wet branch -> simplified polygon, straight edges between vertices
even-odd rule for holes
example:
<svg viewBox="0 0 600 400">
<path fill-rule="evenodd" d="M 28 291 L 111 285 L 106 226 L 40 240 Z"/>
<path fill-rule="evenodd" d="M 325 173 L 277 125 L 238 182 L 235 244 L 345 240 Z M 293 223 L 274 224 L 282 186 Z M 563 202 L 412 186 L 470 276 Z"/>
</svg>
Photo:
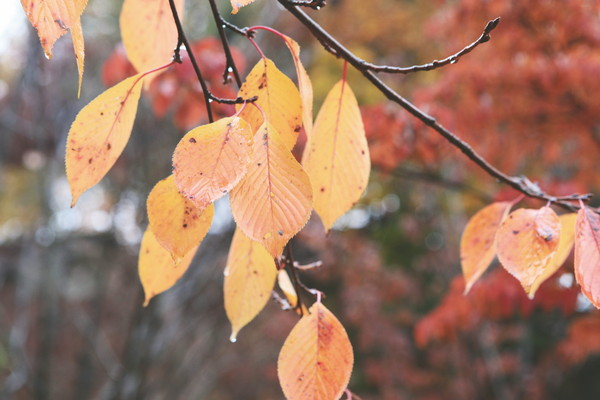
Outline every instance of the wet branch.
<svg viewBox="0 0 600 400">
<path fill-rule="evenodd" d="M 405 74 L 423 71 L 429 71 L 451 64 L 458 62 L 459 58 L 469 53 L 481 44 L 488 42 L 491 38 L 490 34 L 498 25 L 500 21 L 500 17 L 488 22 L 479 38 L 458 52 L 441 60 L 435 60 L 430 63 L 408 67 L 400 67 L 381 65 L 376 65 L 362 60 L 362 68 L 376 72 L 395 73 Z"/>
<path fill-rule="evenodd" d="M 529 197 L 547 201 L 555 204 L 569 211 L 575 211 L 579 209 L 578 205 L 571 203 L 573 201 L 588 201 L 592 194 L 574 194 L 567 196 L 555 196 L 545 193 L 537 184 L 530 181 L 526 176 L 510 176 L 497 169 L 481 156 L 467 143 L 436 121 L 436 119 L 418 108 L 387 85 L 376 76 L 374 71 L 368 67 L 368 63 L 355 55 L 341 44 L 322 27 L 303 11 L 288 0 L 277 0 L 280 4 L 290 12 L 301 23 L 307 28 L 320 43 L 324 44 L 325 49 L 344 59 L 365 76 L 385 97 L 399 105 L 415 117 L 434 130 L 462 152 L 477 165 L 491 176 Z M 497 19 L 489 22 L 486 28 L 488 35 L 483 35 L 483 42 L 489 40 L 489 32 L 495 28 L 499 20 Z M 469 51 L 477 46 L 473 46 Z"/>
<path fill-rule="evenodd" d="M 241 87 L 242 82 L 240 76 L 240 75 L 232 55 L 226 35 L 224 31 L 224 28 L 226 25 L 224 20 L 219 12 L 215 2 L 215 0 L 209 0 L 213 17 L 215 21 L 223 47 L 226 58 L 226 64 L 225 69 L 223 73 L 223 83 L 225 84 L 229 82 L 230 80 L 229 74 L 232 73 L 236 81 L 238 87 Z"/>
<path fill-rule="evenodd" d="M 181 64 L 180 47 L 182 44 L 186 49 L 196 75 L 202 88 L 209 121 L 213 123 L 214 119 L 210 103 L 213 101 L 224 104 L 241 104 L 248 101 L 253 102 L 257 99 L 244 99 L 240 97 L 233 99 L 226 99 L 215 96 L 211 93 L 199 67 L 192 49 L 183 29 L 182 24 L 175 5 L 174 0 L 169 0 L 170 7 L 177 30 L 178 36 L 178 42 L 174 52 L 174 60 Z"/>
</svg>

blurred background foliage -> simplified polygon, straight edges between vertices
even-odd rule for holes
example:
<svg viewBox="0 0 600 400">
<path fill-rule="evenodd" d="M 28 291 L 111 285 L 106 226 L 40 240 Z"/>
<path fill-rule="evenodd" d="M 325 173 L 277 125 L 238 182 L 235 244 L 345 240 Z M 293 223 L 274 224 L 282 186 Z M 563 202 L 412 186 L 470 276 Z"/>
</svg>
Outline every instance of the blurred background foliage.
<svg viewBox="0 0 600 400">
<path fill-rule="evenodd" d="M 130 73 L 119 48 L 118 15 L 122 2 L 91 0 L 82 21 L 86 40 L 86 69 L 81 100 L 76 98 L 76 71 L 69 39 L 58 41 L 53 61 L 47 61 L 16 0 L 1 5 L 0 88 L 0 399 L 281 399 L 275 367 L 278 351 L 297 317 L 272 304 L 231 344 L 222 299 L 223 267 L 234 226 L 225 200 L 217 203 L 215 222 L 188 272 L 177 286 L 142 308 L 142 292 L 136 269 L 137 250 L 146 221 L 145 199 L 154 183 L 170 174 L 172 149 L 187 129 L 205 122 L 202 97 L 185 64 L 166 72 L 143 96 L 130 143 L 112 171 L 72 209 L 64 169 L 64 144 L 69 127 L 78 110 L 108 86 Z M 313 218 L 294 243 L 295 256 L 303 263 L 323 259 L 323 268 L 302 274 L 307 284 L 327 292 L 326 303 L 347 328 L 357 356 L 350 388 L 364 399 L 600 399 L 600 316 L 580 294 L 572 276 L 572 259 L 542 286 L 534 301 L 528 300 L 515 280 L 496 264 L 465 298 L 457 248 L 467 217 L 493 200 L 517 197 L 515 193 L 495 183 L 456 151 L 395 106 L 390 105 L 355 73 L 349 77 L 361 103 L 374 166 L 371 182 L 362 202 L 339 221 L 337 229 L 325 237 L 318 218 Z M 443 58 L 476 39 L 489 19 L 503 17 L 491 41 L 454 64 L 436 71 L 405 76 L 386 76 L 386 81 L 436 117 L 509 174 L 527 174 L 552 193 L 599 192 L 600 108 L 600 0 L 499 0 L 416 1 L 412 0 L 330 0 L 323 10 L 310 13 L 344 44 L 361 56 L 376 63 L 406 66 Z M 322 50 L 297 23 L 272 0 L 259 0 L 230 18 L 228 1 L 218 3 L 229 20 L 239 25 L 271 25 L 301 42 L 303 59 L 315 84 L 316 106 L 340 76 L 342 63 Z M 186 26 L 216 94 L 235 93 L 236 87 L 220 85 L 223 61 L 209 9 L 205 1 L 187 0 Z M 293 78 L 293 65 L 285 47 L 275 36 L 260 32 L 257 39 L 266 54 Z M 257 52 L 242 38 L 230 36 L 246 69 L 257 61 Z M 533 208 L 543 204 L 526 201 Z"/>
</svg>

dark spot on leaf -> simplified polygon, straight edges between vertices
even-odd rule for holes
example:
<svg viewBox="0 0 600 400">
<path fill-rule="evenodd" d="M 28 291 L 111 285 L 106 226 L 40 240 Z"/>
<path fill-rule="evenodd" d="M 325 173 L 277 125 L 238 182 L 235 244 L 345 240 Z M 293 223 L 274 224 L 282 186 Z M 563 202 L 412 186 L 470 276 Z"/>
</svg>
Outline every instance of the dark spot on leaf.
<svg viewBox="0 0 600 400">
<path fill-rule="evenodd" d="M 88 160 L 88 164 L 91 164 L 93 160 L 94 159 L 90 158 Z"/>
<path fill-rule="evenodd" d="M 107 143 L 107 147 L 106 145 L 107 149 L 107 150 L 111 150 L 111 146 L 112 147 L 110 143 Z"/>
<path fill-rule="evenodd" d="M 321 187 L 320 190 L 320 192 L 325 192 L 325 187 Z"/>
<path fill-rule="evenodd" d="M 187 228 L 188 225 L 184 223 L 182 226 L 184 227 L 182 228 Z"/>
<path fill-rule="evenodd" d="M 283 231 L 281 230 L 279 230 L 278 233 L 280 236 L 283 236 Z"/>
<path fill-rule="evenodd" d="M 517 230 L 513 230 L 512 233 L 515 235 L 519 234 L 521 232 Z"/>
<path fill-rule="evenodd" d="M 189 139 L 189 142 L 192 143 L 196 143 L 197 142 L 195 138 L 194 139 L 193 137 Z"/>
<path fill-rule="evenodd" d="M 100 115 L 103 116 L 104 114 L 104 112 L 100 112 Z"/>
<path fill-rule="evenodd" d="M 301 126 L 297 125 L 294 129 L 295 132 L 299 132 L 301 130 Z"/>
</svg>

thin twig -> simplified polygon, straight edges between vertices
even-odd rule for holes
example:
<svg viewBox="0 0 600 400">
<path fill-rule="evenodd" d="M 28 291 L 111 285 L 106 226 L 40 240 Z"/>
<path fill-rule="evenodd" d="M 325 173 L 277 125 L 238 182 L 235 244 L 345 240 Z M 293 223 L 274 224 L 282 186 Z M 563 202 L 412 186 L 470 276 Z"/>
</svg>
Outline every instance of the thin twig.
<svg viewBox="0 0 600 400">
<path fill-rule="evenodd" d="M 238 27 L 238 26 L 222 18 L 221 17 L 221 21 L 223 25 L 227 28 L 236 33 L 242 36 L 246 37 L 250 36 L 251 37 L 253 36 L 253 32 L 248 32 L 247 29 Z"/>
<path fill-rule="evenodd" d="M 294 268 L 299 270 L 306 271 L 310 270 L 317 269 L 323 266 L 323 262 L 319 260 L 308 264 L 302 264 L 302 265 L 295 261 L 293 262 L 293 266 Z"/>
<path fill-rule="evenodd" d="M 207 114 L 210 122 L 213 122 L 214 120 L 210 103 L 212 97 L 206 82 L 203 77 L 200 69 L 197 63 L 191 47 L 185 35 L 174 0 L 169 0 L 169 3 L 178 34 L 178 44 L 176 52 L 176 57 L 178 54 L 178 49 L 182 43 L 185 47 L 195 72 L 203 91 L 206 109 L 207 109 Z"/>
<path fill-rule="evenodd" d="M 277 292 L 273 290 L 272 292 L 272 296 L 273 300 L 277 302 L 281 307 L 283 311 L 286 311 L 294 309 L 293 308 L 287 299 L 286 299 L 281 296 Z"/>
<path fill-rule="evenodd" d="M 325 50 L 332 49 L 335 55 L 344 59 L 360 72 L 388 99 L 398 104 L 412 115 L 437 132 L 453 145 L 461 151 L 476 164 L 491 176 L 529 197 L 551 202 L 570 211 L 577 211 L 579 207 L 569 202 L 579 200 L 588 201 L 592 194 L 576 194 L 560 197 L 547 194 L 526 178 L 507 175 L 490 164 L 467 143 L 436 121 L 436 119 L 421 110 L 388 86 L 376 76 L 374 72 L 364 66 L 366 62 L 355 55 L 341 44 L 303 11 L 286 0 L 277 0 L 280 4 L 288 10 L 300 22 L 322 43 L 326 43 Z"/>
<path fill-rule="evenodd" d="M 430 63 L 408 67 L 401 67 L 382 65 L 376 65 L 363 60 L 362 68 L 376 72 L 395 73 L 405 74 L 423 71 L 430 71 L 447 65 L 456 63 L 461 57 L 469 53 L 481 44 L 489 41 L 491 37 L 490 34 L 498 25 L 500 21 L 500 17 L 488 22 L 479 38 L 458 52 L 441 60 L 435 60 Z"/>
<path fill-rule="evenodd" d="M 213 15 L 221 40 L 226 58 L 226 65 L 225 69 L 223 73 L 223 78 L 224 84 L 229 83 L 229 74 L 233 73 L 235 79 L 238 87 L 241 87 L 242 82 L 236 65 L 232 55 L 226 35 L 224 29 L 225 24 L 223 19 L 216 5 L 215 0 L 209 0 L 209 1 Z"/>
<path fill-rule="evenodd" d="M 296 6 L 300 6 L 310 8 L 316 10 L 318 10 L 326 6 L 326 0 L 290 0 L 289 2 L 292 4 Z"/>
<path fill-rule="evenodd" d="M 209 122 L 213 122 L 214 119 L 210 103 L 213 101 L 224 104 L 241 104 L 245 102 L 251 102 L 256 101 L 256 98 L 246 99 L 239 97 L 235 99 L 227 99 L 218 97 L 212 94 L 202 74 L 192 49 L 183 29 L 182 24 L 175 6 L 174 0 L 169 0 L 169 3 L 178 34 L 178 41 L 177 46 L 174 52 L 174 60 L 177 62 L 181 62 L 181 58 L 179 52 L 180 46 L 183 44 L 187 50 L 190 60 L 203 92 Z"/>
</svg>

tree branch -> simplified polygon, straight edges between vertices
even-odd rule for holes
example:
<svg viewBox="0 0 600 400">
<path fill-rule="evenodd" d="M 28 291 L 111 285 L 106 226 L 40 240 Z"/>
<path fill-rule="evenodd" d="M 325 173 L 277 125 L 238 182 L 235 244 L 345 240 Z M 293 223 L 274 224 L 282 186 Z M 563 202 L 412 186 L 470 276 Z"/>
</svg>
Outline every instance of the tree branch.
<svg viewBox="0 0 600 400">
<path fill-rule="evenodd" d="M 236 65 L 231 53 L 228 41 L 224 31 L 225 22 L 220 13 L 216 5 L 215 0 L 209 0 L 214 19 L 221 39 L 226 58 L 226 65 L 225 69 L 223 73 L 223 80 L 224 84 L 229 83 L 229 74 L 233 73 L 235 79 L 238 87 L 241 87 L 242 82 Z"/>
<path fill-rule="evenodd" d="M 175 53 L 175 59 L 180 62 L 179 51 L 180 46 L 182 43 L 185 47 L 195 72 L 203 91 L 206 109 L 209 120 L 209 122 L 213 122 L 214 120 L 210 103 L 211 95 L 206 82 L 203 77 L 200 69 L 197 63 L 191 47 L 186 37 L 175 5 L 174 0 L 169 0 L 170 7 L 177 30 L 178 36 L 178 41 Z"/>
<path fill-rule="evenodd" d="M 181 64 L 181 58 L 179 53 L 181 44 L 185 46 L 192 65 L 202 89 L 204 96 L 205 104 L 207 111 L 209 122 L 215 122 L 210 103 L 213 101 L 224 104 L 241 104 L 245 102 L 251 102 L 256 101 L 256 98 L 246 99 L 239 97 L 235 99 L 227 99 L 218 97 L 212 94 L 202 74 L 192 49 L 183 29 L 182 24 L 175 6 L 174 0 L 169 0 L 170 7 L 177 30 L 178 36 L 178 42 L 174 54 L 174 60 Z"/>
<path fill-rule="evenodd" d="M 310 8 L 315 10 L 319 10 L 321 8 L 326 6 L 326 0 L 291 0 L 288 2 L 296 6 L 300 6 Z"/>
<path fill-rule="evenodd" d="M 529 197 L 547 201 L 555 204 L 567 210 L 572 211 L 578 210 L 579 206 L 570 203 L 570 201 L 588 201 L 592 194 L 575 194 L 561 197 L 550 195 L 541 190 L 538 185 L 533 183 L 525 177 L 519 176 L 509 176 L 491 165 L 468 144 L 446 128 L 437 122 L 435 118 L 421 110 L 388 86 L 376 76 L 374 72 L 365 66 L 366 62 L 356 56 L 341 44 L 308 15 L 288 0 L 277 0 L 285 8 L 317 38 L 321 43 L 325 43 L 325 49 L 333 49 L 335 55 L 344 59 L 360 72 L 388 99 L 398 104 L 415 117 L 434 130 L 462 152 L 477 165 L 491 176 Z M 494 28 L 494 21 L 489 22 L 487 27 Z"/>
<path fill-rule="evenodd" d="M 405 74 L 423 71 L 430 71 L 447 65 L 456 63 L 461 57 L 469 53 L 481 44 L 489 41 L 491 37 L 490 34 L 498 25 L 500 21 L 500 17 L 488 22 L 479 38 L 458 52 L 441 60 L 435 60 L 430 63 L 408 67 L 400 67 L 381 65 L 376 65 L 362 60 L 362 68 L 376 72 L 395 73 Z"/>
</svg>

